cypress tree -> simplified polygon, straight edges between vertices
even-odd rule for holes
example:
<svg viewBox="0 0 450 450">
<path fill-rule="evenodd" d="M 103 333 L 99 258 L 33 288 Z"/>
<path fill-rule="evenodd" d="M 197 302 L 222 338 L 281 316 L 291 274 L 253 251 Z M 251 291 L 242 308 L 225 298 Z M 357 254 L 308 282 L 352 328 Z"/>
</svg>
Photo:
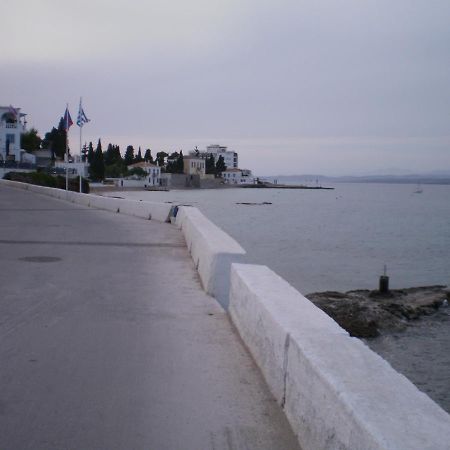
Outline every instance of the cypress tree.
<svg viewBox="0 0 450 450">
<path fill-rule="evenodd" d="M 146 149 L 144 157 L 144 160 L 149 163 L 153 163 L 153 159 L 151 154 L 151 150 L 150 149 Z"/>
<path fill-rule="evenodd" d="M 144 161 L 143 160 L 141 151 L 141 147 L 139 147 L 137 157 L 136 155 L 135 161 L 136 163 Z"/>
<path fill-rule="evenodd" d="M 218 159 L 215 167 L 216 171 L 216 176 L 219 177 L 221 173 L 222 172 L 226 170 L 226 167 L 223 156 L 221 154 Z"/>
<path fill-rule="evenodd" d="M 99 139 L 97 147 L 94 153 L 93 159 L 90 168 L 90 177 L 94 180 L 99 181 L 104 179 L 105 173 L 105 168 L 102 149 L 101 140 Z"/>
<path fill-rule="evenodd" d="M 208 174 L 215 174 L 215 161 L 214 156 L 215 155 L 211 154 L 206 158 L 205 163 L 205 173 Z"/>
<path fill-rule="evenodd" d="M 132 145 L 128 145 L 126 150 L 125 155 L 124 161 L 127 166 L 133 164 L 134 160 L 134 149 Z"/>
<path fill-rule="evenodd" d="M 89 142 L 87 157 L 88 163 L 91 165 L 94 159 L 94 153 L 93 146 L 92 142 Z"/>
<path fill-rule="evenodd" d="M 181 149 L 176 163 L 177 165 L 177 173 L 183 173 L 184 169 L 184 162 L 183 153 Z"/>
</svg>

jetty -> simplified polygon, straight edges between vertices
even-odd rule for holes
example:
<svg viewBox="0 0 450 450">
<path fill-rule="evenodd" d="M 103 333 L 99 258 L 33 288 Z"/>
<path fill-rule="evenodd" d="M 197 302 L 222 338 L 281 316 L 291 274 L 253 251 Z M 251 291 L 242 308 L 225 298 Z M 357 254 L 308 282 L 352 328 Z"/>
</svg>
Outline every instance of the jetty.
<svg viewBox="0 0 450 450">
<path fill-rule="evenodd" d="M 0 266 L 0 380 L 3 388 L 0 397 L 0 448 L 48 450 L 67 448 L 106 450 L 123 449 L 282 449 L 447 450 L 450 439 L 450 416 L 412 383 L 269 268 L 245 262 L 246 250 L 194 207 L 105 197 L 0 180 Z"/>
<path fill-rule="evenodd" d="M 260 181 L 254 184 L 243 184 L 238 187 L 246 188 L 279 189 L 296 189 L 317 190 L 334 190 L 334 187 L 311 186 L 306 185 L 282 184 L 274 183 L 266 181 Z"/>
</svg>

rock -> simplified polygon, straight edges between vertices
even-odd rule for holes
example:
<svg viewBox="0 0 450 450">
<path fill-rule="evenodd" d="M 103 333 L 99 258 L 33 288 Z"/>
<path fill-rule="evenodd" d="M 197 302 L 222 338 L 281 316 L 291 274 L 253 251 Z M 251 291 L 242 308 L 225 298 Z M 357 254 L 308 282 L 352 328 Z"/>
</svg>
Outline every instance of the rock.
<svg viewBox="0 0 450 450">
<path fill-rule="evenodd" d="M 400 331 L 407 327 L 409 321 L 418 320 L 421 316 L 433 314 L 443 305 L 444 300 L 449 293 L 445 286 L 430 286 L 396 290 L 392 290 L 387 294 L 381 294 L 377 291 L 361 290 L 349 291 L 345 293 L 331 291 L 308 294 L 307 298 L 324 311 L 353 336 L 361 338 L 369 338 L 378 336 L 382 331 Z"/>
</svg>

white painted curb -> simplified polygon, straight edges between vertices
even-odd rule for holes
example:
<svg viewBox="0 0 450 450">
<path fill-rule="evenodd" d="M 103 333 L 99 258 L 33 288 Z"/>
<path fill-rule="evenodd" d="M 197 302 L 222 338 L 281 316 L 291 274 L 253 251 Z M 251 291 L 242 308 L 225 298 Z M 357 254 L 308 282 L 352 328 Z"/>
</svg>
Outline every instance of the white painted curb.
<svg viewBox="0 0 450 450">
<path fill-rule="evenodd" d="M 89 194 L 85 194 L 53 188 L 12 181 L 8 180 L 0 180 L 0 183 L 9 186 L 30 191 L 79 204 L 90 207 L 143 218 L 155 220 L 161 222 L 168 222 L 172 205 L 164 203 L 136 201 L 136 200 L 120 199 Z"/>
</svg>

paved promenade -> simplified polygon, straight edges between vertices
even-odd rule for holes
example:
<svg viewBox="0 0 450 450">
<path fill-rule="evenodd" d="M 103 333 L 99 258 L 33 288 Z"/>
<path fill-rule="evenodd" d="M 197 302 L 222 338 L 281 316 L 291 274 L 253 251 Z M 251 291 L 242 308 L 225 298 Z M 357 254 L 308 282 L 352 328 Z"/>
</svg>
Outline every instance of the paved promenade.
<svg viewBox="0 0 450 450">
<path fill-rule="evenodd" d="M 271 396 L 260 374 L 223 311 L 214 300 L 203 292 L 181 234 L 170 225 L 92 209 L 0 185 L 0 449 L 120 450 L 293 449 L 298 449 L 297 443 L 282 412 Z"/>
</svg>

